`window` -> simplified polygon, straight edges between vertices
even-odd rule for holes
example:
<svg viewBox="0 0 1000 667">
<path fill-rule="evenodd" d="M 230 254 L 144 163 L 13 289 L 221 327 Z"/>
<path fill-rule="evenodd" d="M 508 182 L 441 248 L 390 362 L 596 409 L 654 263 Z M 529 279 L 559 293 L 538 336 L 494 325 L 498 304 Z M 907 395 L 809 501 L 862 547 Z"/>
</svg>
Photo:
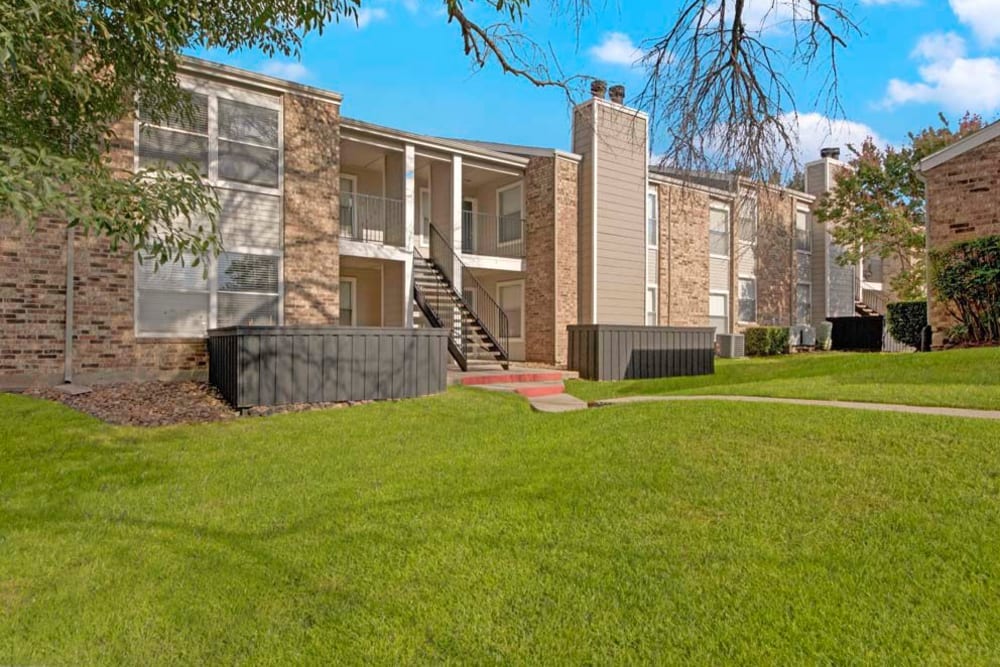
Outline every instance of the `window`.
<svg viewBox="0 0 1000 667">
<path fill-rule="evenodd" d="M 522 185 L 518 184 L 497 191 L 498 227 L 498 243 L 513 243 L 522 240 Z"/>
<path fill-rule="evenodd" d="M 729 257 L 730 252 L 729 225 L 729 209 L 723 206 L 713 205 L 710 211 L 709 231 L 710 235 L 710 254 Z"/>
<path fill-rule="evenodd" d="M 152 261 L 136 256 L 135 330 L 138 336 L 204 336 L 208 328 L 237 325 L 272 325 L 281 324 L 282 245 L 280 179 L 280 100 L 243 91 L 217 90 L 206 87 L 191 93 L 192 114 L 174 114 L 153 124 L 141 112 L 136 141 L 136 166 L 168 168 L 185 163 L 195 163 L 207 184 L 214 187 L 220 205 L 219 232 L 224 252 L 204 265 L 192 266 L 191 258 L 154 269 Z"/>
<path fill-rule="evenodd" d="M 715 327 L 716 333 L 728 333 L 729 329 L 728 322 L 728 295 L 724 294 L 710 294 L 709 299 L 709 326 Z"/>
<path fill-rule="evenodd" d="M 646 234 L 648 247 L 657 247 L 659 238 L 658 201 L 657 189 L 652 189 L 647 194 L 647 229 Z"/>
<path fill-rule="evenodd" d="M 178 113 L 169 115 L 154 125 L 150 121 L 149 117 L 140 112 L 141 124 L 139 130 L 137 153 L 139 166 L 145 168 L 169 168 L 189 164 L 196 166 L 201 176 L 208 176 L 209 162 L 209 141 L 208 112 L 209 100 L 208 95 L 193 93 L 190 95 L 191 115 Z"/>
<path fill-rule="evenodd" d="M 658 325 L 658 298 L 657 300 L 658 291 L 656 287 L 647 287 L 646 292 L 646 326 L 654 326 Z"/>
<path fill-rule="evenodd" d="M 738 303 L 738 321 L 748 323 L 756 322 L 757 314 L 756 280 L 753 278 L 739 278 L 738 281 L 739 298 Z"/>
<path fill-rule="evenodd" d="M 746 197 L 742 202 L 740 209 L 740 214 L 737 231 L 739 240 L 745 243 L 756 243 L 758 220 L 758 210 L 756 197 Z"/>
<path fill-rule="evenodd" d="M 811 237 L 808 225 L 808 209 L 798 208 L 796 212 L 795 227 L 796 225 L 796 248 L 798 251 L 811 252 Z"/>
<path fill-rule="evenodd" d="M 217 326 L 254 325 L 269 326 L 278 325 L 279 283 L 279 257 L 226 252 L 220 255 L 218 263 Z"/>
<path fill-rule="evenodd" d="M 523 339 L 523 281 L 497 283 L 497 300 L 500 307 L 508 316 L 508 331 L 510 339 Z"/>
<path fill-rule="evenodd" d="M 422 245 L 427 245 L 430 233 L 431 211 L 431 197 L 429 188 L 420 188 L 419 193 L 419 209 L 418 232 L 421 238 Z"/>
<path fill-rule="evenodd" d="M 218 145 L 219 179 L 273 188 L 278 187 L 279 167 L 278 140 L 278 111 L 224 98 L 218 98 Z"/>
<path fill-rule="evenodd" d="M 811 324 L 811 303 L 812 299 L 811 290 L 811 285 L 805 284 L 798 284 L 796 291 L 796 324 L 803 325 Z"/>
<path fill-rule="evenodd" d="M 356 326 L 356 278 L 341 278 L 339 283 L 340 297 L 340 312 L 339 323 L 343 326 Z"/>
<path fill-rule="evenodd" d="M 136 265 L 136 280 L 138 295 L 136 306 L 136 328 L 143 333 L 164 336 L 203 336 L 209 325 L 208 319 L 210 298 L 210 284 L 203 265 L 192 266 L 193 257 L 185 257 L 183 262 L 165 264 L 156 269 L 151 259 Z"/>
</svg>

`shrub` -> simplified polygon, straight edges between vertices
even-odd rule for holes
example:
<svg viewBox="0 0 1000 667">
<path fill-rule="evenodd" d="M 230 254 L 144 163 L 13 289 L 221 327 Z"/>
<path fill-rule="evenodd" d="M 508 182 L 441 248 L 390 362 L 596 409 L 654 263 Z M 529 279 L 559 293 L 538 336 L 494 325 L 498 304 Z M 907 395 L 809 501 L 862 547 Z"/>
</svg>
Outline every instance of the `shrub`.
<svg viewBox="0 0 1000 667">
<path fill-rule="evenodd" d="M 945 249 L 931 253 L 931 287 L 949 312 L 961 325 L 954 329 L 965 339 L 955 342 L 1000 342 L 1000 236 L 990 236 L 957 243 Z"/>
<path fill-rule="evenodd" d="M 752 327 L 745 330 L 745 351 L 748 356 L 769 356 L 785 354 L 789 351 L 789 329 L 780 327 Z"/>
<path fill-rule="evenodd" d="M 923 329 L 927 324 L 927 301 L 908 301 L 887 304 L 887 325 L 892 336 L 901 343 L 920 349 Z"/>
</svg>

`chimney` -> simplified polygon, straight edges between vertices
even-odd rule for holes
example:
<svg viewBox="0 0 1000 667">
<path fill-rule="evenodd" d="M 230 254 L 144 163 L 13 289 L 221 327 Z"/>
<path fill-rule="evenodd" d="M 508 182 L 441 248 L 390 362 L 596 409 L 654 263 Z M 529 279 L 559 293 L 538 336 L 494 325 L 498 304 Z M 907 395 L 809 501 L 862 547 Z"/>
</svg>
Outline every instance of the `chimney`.
<svg viewBox="0 0 1000 667">
<path fill-rule="evenodd" d="M 827 147 L 821 149 L 820 154 L 821 158 L 825 159 L 829 159 L 840 160 L 840 147 Z"/>
<path fill-rule="evenodd" d="M 594 98 L 600 99 L 604 99 L 607 91 L 607 82 L 603 80 L 597 79 L 591 82 L 591 92 Z"/>
<path fill-rule="evenodd" d="M 615 85 L 610 88 L 610 98 L 613 103 L 621 105 L 624 104 L 625 94 L 625 87 L 622 85 Z"/>
</svg>

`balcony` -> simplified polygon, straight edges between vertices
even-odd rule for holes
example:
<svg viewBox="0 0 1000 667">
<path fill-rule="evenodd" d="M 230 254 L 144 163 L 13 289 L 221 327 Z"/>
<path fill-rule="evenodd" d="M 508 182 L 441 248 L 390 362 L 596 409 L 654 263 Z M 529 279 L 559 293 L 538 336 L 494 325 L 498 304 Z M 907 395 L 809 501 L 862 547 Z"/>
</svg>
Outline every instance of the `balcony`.
<svg viewBox="0 0 1000 667">
<path fill-rule="evenodd" d="M 352 193 L 342 193 L 340 207 L 340 238 L 356 241 L 404 248 L 405 242 L 404 202 L 400 200 L 377 196 Z"/>
<path fill-rule="evenodd" d="M 524 234 L 525 230 L 524 219 L 518 214 L 498 216 L 491 214 L 462 211 L 462 254 L 519 259 L 525 258 Z"/>
</svg>

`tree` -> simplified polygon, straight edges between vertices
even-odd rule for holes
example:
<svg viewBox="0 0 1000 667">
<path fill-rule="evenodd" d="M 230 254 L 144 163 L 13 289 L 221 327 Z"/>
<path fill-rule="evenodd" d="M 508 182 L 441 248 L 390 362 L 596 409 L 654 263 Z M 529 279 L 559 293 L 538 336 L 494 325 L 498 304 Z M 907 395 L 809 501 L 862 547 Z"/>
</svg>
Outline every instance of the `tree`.
<svg viewBox="0 0 1000 667">
<path fill-rule="evenodd" d="M 917 178 L 916 167 L 923 158 L 982 128 L 984 120 L 978 115 L 966 114 L 954 130 L 942 114 L 940 127 L 930 127 L 908 135 L 908 143 L 900 148 L 876 146 L 871 138 L 866 139 L 860 148 L 848 147 L 853 154 L 849 168 L 840 172 L 836 178 L 834 189 L 822 197 L 815 210 L 817 221 L 832 223 L 832 238 L 844 250 L 838 261 L 843 265 L 856 264 L 866 257 L 890 258 L 899 269 L 889 284 L 900 300 L 922 299 L 925 285 L 925 192 L 923 183 Z"/>
<path fill-rule="evenodd" d="M 298 56 L 304 34 L 341 20 L 356 20 L 363 0 L 0 0 L 0 185 L 0 216 L 30 227 L 45 216 L 61 219 L 163 262 L 188 255 L 200 257 L 219 251 L 216 229 L 217 201 L 193 168 L 166 173 L 115 173 L 106 160 L 107 146 L 115 140 L 114 125 L 139 107 L 153 123 L 171 113 L 192 113 L 175 77 L 182 51 L 192 48 L 257 49 L 268 55 Z M 742 0 L 679 0 L 676 14 L 667 16 L 662 34 L 645 40 L 642 62 L 648 73 L 647 85 L 635 101 L 652 112 L 653 127 L 662 129 L 668 142 L 665 159 L 680 168 L 740 167 L 764 180 L 794 152 L 796 139 L 788 121 L 795 113 L 795 99 L 784 68 L 821 66 L 827 72 L 817 96 L 838 109 L 836 55 L 856 28 L 843 6 L 848 0 L 774 0 L 752 3 Z M 502 70 L 539 86 L 557 86 L 571 93 L 586 77 L 563 74 L 547 49 L 520 31 L 531 0 L 442 0 L 447 21 L 457 27 L 467 56 L 480 68 L 496 62 Z M 589 0 L 552 0 L 553 9 L 579 24 L 590 10 Z M 774 24 L 793 44 L 787 52 L 770 40 Z"/>
</svg>

